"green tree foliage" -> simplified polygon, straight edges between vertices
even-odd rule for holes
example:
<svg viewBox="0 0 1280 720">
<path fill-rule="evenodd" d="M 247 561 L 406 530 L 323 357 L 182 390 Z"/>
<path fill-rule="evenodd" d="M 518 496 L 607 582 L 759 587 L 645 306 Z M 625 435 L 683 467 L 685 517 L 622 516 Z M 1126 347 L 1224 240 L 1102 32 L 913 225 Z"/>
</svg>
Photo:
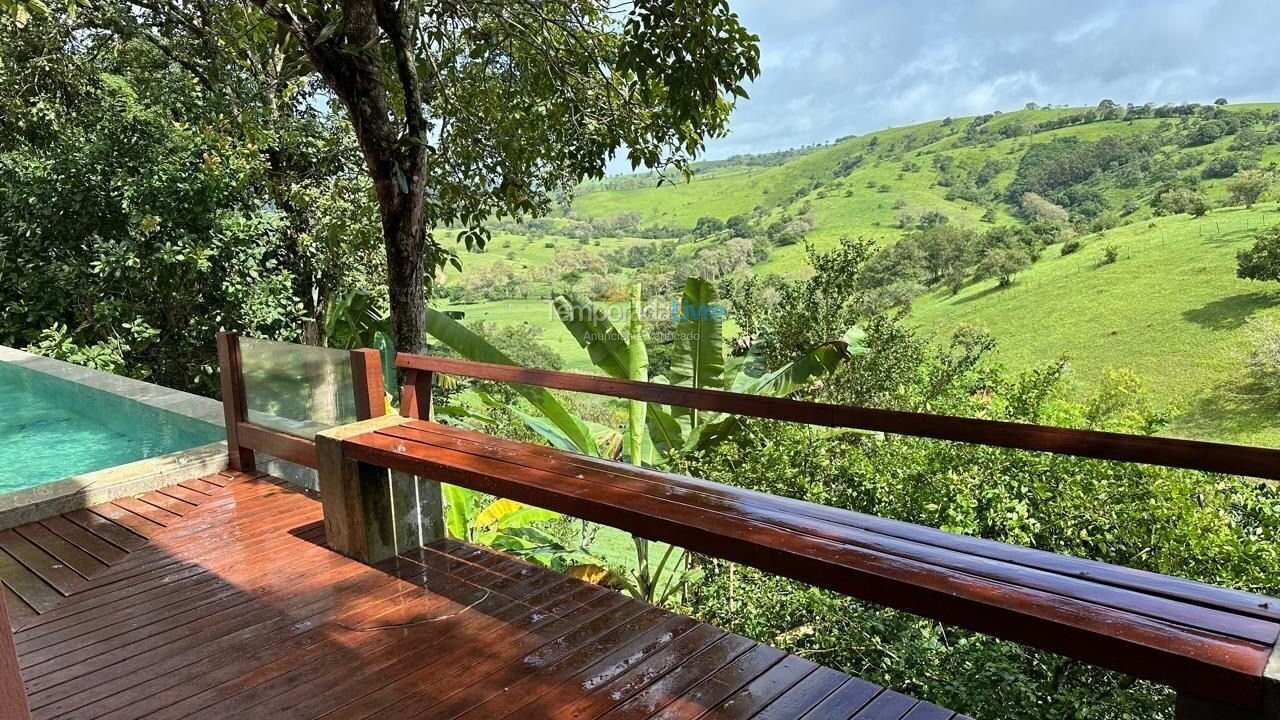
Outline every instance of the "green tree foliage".
<svg viewBox="0 0 1280 720">
<path fill-rule="evenodd" d="M 546 214 L 557 195 L 568 192 L 584 178 L 603 178 L 606 160 L 625 145 L 632 166 L 688 168 L 688 160 L 703 148 L 704 137 L 725 133 L 732 98 L 746 97 L 740 82 L 759 73 L 757 38 L 746 31 L 724 3 L 711 0 L 674 4 L 653 0 L 634 2 L 623 11 L 593 0 L 384 4 L 367 0 L 335 5 L 314 0 L 255 0 L 255 5 L 287 35 L 347 113 L 376 192 L 388 267 L 388 283 L 396 347 L 418 351 L 424 342 L 422 321 L 430 277 L 450 259 L 434 237 L 434 228 L 462 227 L 459 238 L 472 248 L 487 241 L 486 222 L 493 217 Z M 219 33 L 218 42 L 235 40 Z"/>
<path fill-rule="evenodd" d="M 1193 146 L 1211 144 L 1226 134 L 1226 127 L 1221 121 L 1215 120 L 1206 120 L 1196 124 L 1194 128 L 1187 135 L 1187 144 Z"/>
<path fill-rule="evenodd" d="M 1272 178 L 1270 174 L 1259 170 L 1249 170 L 1240 173 L 1227 180 L 1225 186 L 1231 202 L 1238 205 L 1243 205 L 1247 208 L 1251 208 L 1267 190 L 1271 186 Z"/>
<path fill-rule="evenodd" d="M 752 237 L 754 232 L 749 219 L 746 215 L 739 214 L 729 217 L 725 222 L 725 226 L 734 237 Z"/>
<path fill-rule="evenodd" d="M 1253 245 L 1238 253 L 1237 278 L 1274 282 L 1280 281 L 1280 226 L 1273 226 L 1256 233 Z"/>
<path fill-rule="evenodd" d="M 1006 195 L 1010 203 L 1015 203 L 1027 192 L 1035 193 L 1074 212 L 1078 211 L 1090 217 L 1100 211 L 1104 205 L 1091 196 L 1080 192 L 1068 192 L 1073 188 L 1079 189 L 1081 185 L 1100 174 L 1149 157 L 1158 148 L 1158 141 L 1147 136 L 1125 137 L 1109 135 L 1092 142 L 1083 141 L 1075 137 L 1056 137 L 1048 142 L 1032 144 L 1020 159 L 1014 180 L 1007 189 Z"/>
<path fill-rule="evenodd" d="M 1030 267 L 1032 260 L 1024 249 L 1013 247 L 998 247 L 987 251 L 979 262 L 975 270 L 975 279 L 995 278 L 1000 287 L 1006 287 L 1012 284 L 1016 274 Z"/>
<path fill-rule="evenodd" d="M 79 57 L 59 52 L 70 31 L 53 18 L 39 16 L 22 32 L 0 19 L 0 90 L 9 109 L 0 120 L 0 319 L 0 341 L 83 363 L 91 348 L 99 366 L 106 351 L 112 369 L 177 387 L 215 392 L 212 340 L 218 329 L 231 327 L 273 337 L 296 337 L 299 328 L 290 275 L 280 263 L 288 248 L 281 215 L 264 208 L 264 167 L 253 148 L 175 121 L 169 107 L 154 107 L 126 76 L 97 73 Z"/>
<path fill-rule="evenodd" d="M 720 232 L 725 229 L 725 223 L 718 218 L 710 216 L 703 216 L 698 219 L 694 229 L 694 236 L 701 238 L 710 236 Z"/>
<path fill-rule="evenodd" d="M 1193 184 L 1189 185 L 1180 184 L 1163 188 L 1157 192 L 1153 199 L 1153 206 L 1157 213 L 1162 215 L 1186 213 L 1194 217 L 1200 217 L 1208 213 L 1209 207 L 1207 199 L 1197 185 Z"/>
</svg>

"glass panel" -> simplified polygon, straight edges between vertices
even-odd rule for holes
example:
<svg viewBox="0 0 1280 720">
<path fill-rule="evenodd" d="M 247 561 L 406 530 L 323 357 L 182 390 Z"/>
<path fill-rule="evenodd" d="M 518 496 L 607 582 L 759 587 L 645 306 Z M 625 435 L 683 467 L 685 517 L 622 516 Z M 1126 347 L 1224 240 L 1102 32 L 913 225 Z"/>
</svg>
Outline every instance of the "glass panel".
<svg viewBox="0 0 1280 720">
<path fill-rule="evenodd" d="M 248 338 L 240 338 L 242 366 L 249 421 L 271 429 L 311 439 L 320 430 L 357 421 L 349 351 Z"/>
</svg>

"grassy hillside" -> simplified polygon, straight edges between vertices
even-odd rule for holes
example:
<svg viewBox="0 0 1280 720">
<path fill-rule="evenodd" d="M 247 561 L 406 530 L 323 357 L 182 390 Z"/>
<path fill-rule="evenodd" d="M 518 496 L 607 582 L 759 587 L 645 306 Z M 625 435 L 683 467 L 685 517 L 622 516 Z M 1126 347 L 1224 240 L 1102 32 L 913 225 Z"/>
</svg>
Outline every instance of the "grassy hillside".
<svg viewBox="0 0 1280 720">
<path fill-rule="evenodd" d="M 900 213 L 944 212 L 952 222 L 977 226 L 988 207 L 994 210 L 994 223 L 1014 223 L 1011 206 L 996 199 L 983 205 L 964 199 L 947 199 L 948 188 L 940 185 L 934 157 L 949 156 L 958 170 L 972 173 L 989 161 L 1002 162 L 1007 166 L 986 185 L 994 196 L 1013 179 L 1018 162 L 1032 145 L 1069 137 L 1088 142 L 1107 137 L 1170 137 L 1188 124 L 1181 118 L 1150 118 L 1098 121 L 1005 138 L 1000 133 L 1010 127 L 1030 128 L 1041 123 L 1086 112 L 1087 108 L 1054 108 L 996 114 L 980 126 L 986 135 L 979 141 L 966 141 L 967 129 L 976 118 L 956 118 L 885 130 L 835 143 L 771 167 L 720 167 L 705 176 L 697 174 L 691 182 L 588 192 L 577 198 L 572 209 L 579 218 L 603 217 L 633 210 L 642 214 L 646 223 L 692 229 L 700 216 L 724 219 L 737 214 L 758 214 L 762 224 L 787 214 L 809 216 L 814 224 L 806 238 L 823 248 L 845 234 L 889 241 L 903 235 L 895 220 Z M 1204 146 L 1187 148 L 1168 143 L 1161 151 L 1181 176 L 1198 177 L 1210 161 L 1232 153 L 1233 136 L 1225 136 Z M 1150 196 L 1154 184 L 1147 182 L 1121 188 L 1115 178 L 1101 177 L 1091 184 L 1118 210 L 1128 198 L 1140 202 Z M 805 269 L 802 245 L 772 248 L 768 260 L 756 267 L 758 272 L 793 274 Z M 1222 178 L 1208 178 L 1202 184 L 1211 201 L 1220 203 L 1225 195 Z M 1229 113 L 1280 111 L 1280 104 L 1252 104 L 1225 107 Z M 1267 145 L 1258 151 L 1259 166 L 1280 162 L 1280 145 Z M 844 177 L 836 176 L 842 163 L 859 156 L 864 160 Z"/>
<path fill-rule="evenodd" d="M 1280 103 L 1224 107 L 1052 108 L 940 120 L 848 138 L 826 145 L 698 165 L 692 182 L 657 185 L 655 176 L 621 176 L 583 185 L 572 206 L 550 219 L 499 228 L 484 253 L 462 253 L 464 273 L 447 272 L 444 287 L 454 289 L 448 306 L 465 311 L 469 320 L 534 324 L 571 369 L 589 370 L 584 353 L 547 311 L 545 298 L 568 287 L 591 296 L 605 274 L 610 285 L 641 278 L 652 295 L 690 272 L 712 278 L 708 268 L 735 273 L 799 275 L 807 271 L 804 242 L 830 248 L 843 236 L 871 238 L 886 247 L 913 232 L 921 215 L 941 213 L 950 227 L 973 230 L 979 237 L 996 226 L 1027 227 L 1017 203 L 1023 188 L 1039 181 L 1036 191 L 1068 210 L 1084 249 L 1064 257 L 1054 244 L 1008 288 L 998 288 L 995 281 L 968 282 L 956 294 L 939 287 L 914 300 L 912 322 L 942 335 L 965 323 L 987 326 L 1000 342 L 1000 359 L 1016 369 L 1067 356 L 1082 394 L 1090 391 L 1108 368 L 1129 368 L 1147 380 L 1157 397 L 1185 408 L 1172 433 L 1280 445 L 1280 407 L 1250 383 L 1243 370 L 1248 319 L 1275 314 L 1280 289 L 1234 278 L 1235 256 L 1259 226 L 1280 222 L 1275 202 L 1264 202 L 1249 210 L 1229 206 L 1228 177 L 1249 167 L 1274 172 L 1280 162 Z M 1158 217 L 1155 200 L 1162 188 L 1192 186 L 1215 210 L 1199 220 L 1183 214 Z M 743 230 L 702 230 L 699 219 L 728 220 L 748 223 L 747 256 L 707 258 L 734 245 Z M 590 270 L 576 272 L 568 259 L 575 254 L 598 260 Z M 1105 246 L 1115 244 L 1120 256 L 1114 264 L 1098 266 Z M 623 252 L 651 250 L 639 263 L 621 261 Z"/>
<path fill-rule="evenodd" d="M 1255 317 L 1280 316 L 1280 286 L 1235 278 L 1235 254 L 1249 243 L 1258 227 L 1280 223 L 1280 208 L 1273 202 L 1247 209 L 1233 208 L 1214 211 L 1199 220 L 1184 215 L 1133 224 L 1083 238 L 1084 249 L 1064 257 L 1052 246 L 1031 269 L 1019 275 L 1011 287 L 1000 289 L 993 280 L 971 285 L 955 295 L 940 289 L 917 300 L 910 318 L 921 327 L 943 335 L 966 323 L 990 329 L 999 341 L 999 358 L 1015 369 L 1065 356 L 1083 393 L 1109 368 L 1130 368 L 1147 380 L 1157 397 L 1180 405 L 1187 412 L 1171 429 L 1171 434 L 1280 445 L 1275 401 L 1249 381 L 1244 372 L 1246 323 Z M 1115 244 L 1120 256 L 1114 264 L 1098 265 L 1105 246 Z"/>
</svg>

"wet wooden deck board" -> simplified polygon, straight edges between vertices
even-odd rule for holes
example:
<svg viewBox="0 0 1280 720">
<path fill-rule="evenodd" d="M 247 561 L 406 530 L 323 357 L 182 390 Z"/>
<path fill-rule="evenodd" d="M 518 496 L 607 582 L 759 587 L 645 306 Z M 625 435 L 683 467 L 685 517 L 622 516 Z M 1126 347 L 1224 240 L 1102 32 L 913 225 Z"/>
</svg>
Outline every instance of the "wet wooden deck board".
<svg viewBox="0 0 1280 720">
<path fill-rule="evenodd" d="M 46 587 L 56 598 L 39 614 L 26 603 L 15 614 L 17 650 L 36 718 L 440 718 L 564 718 L 815 718 L 887 720 L 953 718 L 951 713 L 764 645 L 557 573 L 466 544 L 444 540 L 370 568 L 326 549 L 319 503 L 312 496 L 267 478 L 220 474 L 168 491 L 99 509 L 15 534 L 41 552 L 69 554 L 64 568 L 82 581 L 68 594 Z M 35 572 L 11 556 L 27 594 Z M 184 510 L 177 500 L 192 506 L 175 519 L 150 510 Z M 5 598 L 12 603 L 22 592 L 9 585 Z M 140 537 L 136 528 L 145 528 L 147 543 L 120 540 Z"/>
<path fill-rule="evenodd" d="M 147 545 L 146 535 L 161 527 L 128 509 L 129 504 L 155 510 L 143 500 L 128 498 L 0 531 L 0 582 L 5 587 L 11 625 L 15 630 L 26 624 L 31 618 L 61 605 L 65 599 L 93 586 L 93 580 Z M 171 503 L 175 519 L 190 512 L 223 488 L 232 478 L 219 474 L 220 485 L 201 480 L 141 496 L 159 495 Z"/>
</svg>

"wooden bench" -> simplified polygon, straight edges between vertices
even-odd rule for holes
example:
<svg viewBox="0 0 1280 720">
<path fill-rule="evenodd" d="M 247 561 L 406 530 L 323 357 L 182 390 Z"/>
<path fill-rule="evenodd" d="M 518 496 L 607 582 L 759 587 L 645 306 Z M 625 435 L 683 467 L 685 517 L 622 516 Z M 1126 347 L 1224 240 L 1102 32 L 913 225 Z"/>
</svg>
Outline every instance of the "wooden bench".
<svg viewBox="0 0 1280 720">
<path fill-rule="evenodd" d="M 374 537 L 387 547 L 399 544 L 398 530 L 372 526 L 377 517 L 404 515 L 388 505 L 385 469 L 483 491 L 611 526 L 880 604 L 1056 653 L 1169 686 L 1177 691 L 1179 720 L 1280 718 L 1280 600 L 1167 576 L 995 542 L 499 438 L 431 422 L 431 373 L 438 372 L 823 425 L 857 427 L 966 442 L 1269 477 L 1280 476 L 1280 452 L 1268 449 L 826 405 L 430 357 L 400 355 L 396 364 L 407 371 L 401 409 L 413 418 L 381 418 L 321 435 L 316 441 L 329 537 L 335 548 L 366 560 L 378 560 Z M 326 456 L 342 470 L 325 472 Z"/>
<path fill-rule="evenodd" d="M 351 460 L 419 475 L 558 511 L 895 608 L 1061 654 L 1171 686 L 1193 703 L 1197 698 L 1255 710 L 1263 708 L 1265 673 L 1280 631 L 1280 600 L 1165 576 L 980 539 L 583 456 L 419 420 L 408 420 L 343 440 L 343 454 Z"/>
</svg>

